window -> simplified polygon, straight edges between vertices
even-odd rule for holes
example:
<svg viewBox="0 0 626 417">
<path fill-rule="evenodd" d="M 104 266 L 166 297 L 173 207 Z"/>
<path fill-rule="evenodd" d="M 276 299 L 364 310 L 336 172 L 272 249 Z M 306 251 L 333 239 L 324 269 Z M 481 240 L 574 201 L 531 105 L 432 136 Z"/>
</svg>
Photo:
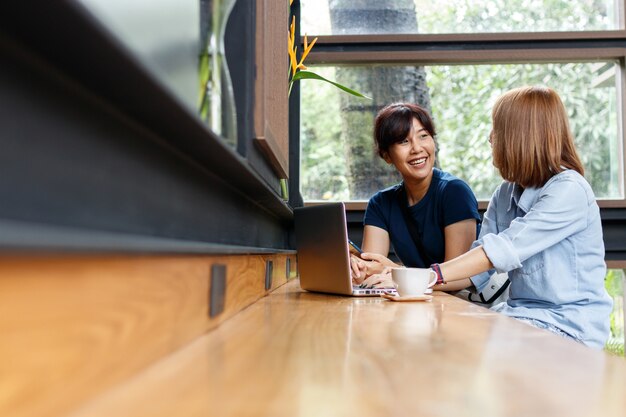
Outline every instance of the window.
<svg viewBox="0 0 626 417">
<path fill-rule="evenodd" d="M 586 176 L 599 199 L 623 199 L 621 168 L 621 143 L 617 124 L 618 107 L 617 82 L 620 66 L 618 61 L 522 64 L 430 65 L 425 67 L 380 65 L 339 67 L 332 66 L 316 67 L 315 72 L 353 87 L 374 98 L 374 104 L 344 94 L 331 86 L 315 84 L 315 89 L 303 87 L 301 95 L 302 192 L 305 200 L 367 200 L 375 191 L 400 181 L 395 171 L 382 161 L 374 151 L 371 128 L 378 106 L 388 101 L 414 98 L 419 101 L 419 85 L 410 81 L 424 76 L 427 96 L 438 133 L 438 157 L 441 168 L 467 181 L 479 200 L 488 200 L 501 179 L 492 165 L 488 137 L 491 126 L 491 107 L 498 96 L 514 86 L 541 84 L 549 85 L 559 92 L 568 111 L 577 146 L 586 169 Z"/>
<path fill-rule="evenodd" d="M 331 9 L 328 0 L 302 0 L 302 23 L 303 33 L 323 35 L 342 35 L 396 33 L 411 34 L 419 33 L 428 34 L 457 33 L 532 32 L 599 31 L 620 29 L 615 0 L 421 0 L 365 1 L 356 2 L 344 1 L 335 1 Z M 388 25 L 391 20 L 394 24 Z"/>
<path fill-rule="evenodd" d="M 342 201 L 365 202 L 377 191 L 399 182 L 400 178 L 373 151 L 372 127 L 374 115 L 383 106 L 394 101 L 415 101 L 430 109 L 437 127 L 438 159 L 441 168 L 467 181 L 484 207 L 501 178 L 492 165 L 488 136 L 491 126 L 491 108 L 496 98 L 508 89 L 524 85 L 547 85 L 557 90 L 565 102 L 578 149 L 586 169 L 586 175 L 603 207 L 626 206 L 624 187 L 624 62 L 626 55 L 626 32 L 623 28 L 624 1 L 514 0 L 515 5 L 503 0 L 426 1 L 418 0 L 386 1 L 323 1 L 301 0 L 302 34 L 321 35 L 307 62 L 317 73 L 373 97 L 371 102 L 344 94 L 330 86 L 313 81 L 301 84 L 300 132 L 301 154 L 300 190 L 305 201 Z M 408 30 L 408 22 L 420 28 Z M 365 208 L 363 203 L 350 206 Z"/>
</svg>

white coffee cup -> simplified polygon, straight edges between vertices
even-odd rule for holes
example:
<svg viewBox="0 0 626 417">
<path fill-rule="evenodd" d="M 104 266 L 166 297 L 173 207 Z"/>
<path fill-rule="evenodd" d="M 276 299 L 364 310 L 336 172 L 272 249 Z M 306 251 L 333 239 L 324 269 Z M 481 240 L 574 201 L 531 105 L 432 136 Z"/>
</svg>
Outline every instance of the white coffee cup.
<svg viewBox="0 0 626 417">
<path fill-rule="evenodd" d="M 431 287 L 437 282 L 437 275 L 432 269 L 426 268 L 392 268 L 391 272 L 393 281 L 396 285 L 398 294 L 403 297 L 416 296 L 423 296 L 426 289 Z"/>
</svg>

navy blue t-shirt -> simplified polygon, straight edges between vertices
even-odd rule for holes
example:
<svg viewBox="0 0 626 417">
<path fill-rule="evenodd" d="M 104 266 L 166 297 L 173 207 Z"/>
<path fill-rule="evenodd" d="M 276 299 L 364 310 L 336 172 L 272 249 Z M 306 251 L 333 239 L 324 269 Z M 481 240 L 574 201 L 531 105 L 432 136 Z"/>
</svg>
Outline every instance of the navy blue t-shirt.
<svg viewBox="0 0 626 417">
<path fill-rule="evenodd" d="M 416 204 L 408 208 L 422 236 L 422 244 L 428 258 L 435 262 L 444 262 L 445 250 L 444 227 L 460 221 L 470 219 L 477 219 L 476 237 L 480 230 L 480 216 L 478 212 L 477 200 L 469 186 L 459 178 L 435 168 L 430 186 L 425 196 Z M 404 265 L 410 267 L 428 267 L 420 254 L 410 234 L 398 201 L 397 193 L 402 184 L 398 184 L 378 192 L 370 199 L 365 213 L 364 224 L 378 227 L 385 230 L 389 233 L 391 242 L 396 253 Z"/>
</svg>

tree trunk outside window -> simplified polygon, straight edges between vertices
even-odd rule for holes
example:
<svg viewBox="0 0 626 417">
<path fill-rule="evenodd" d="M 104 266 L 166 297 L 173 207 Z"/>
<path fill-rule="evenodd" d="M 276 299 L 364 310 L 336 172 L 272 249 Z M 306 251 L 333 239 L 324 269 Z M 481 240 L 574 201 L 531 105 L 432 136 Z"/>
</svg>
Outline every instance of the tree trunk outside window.
<svg viewBox="0 0 626 417">
<path fill-rule="evenodd" d="M 393 102 L 406 101 L 420 104 L 430 112 L 430 96 L 426 81 L 426 74 L 423 67 L 389 67 L 378 65 L 337 69 L 336 76 L 338 82 L 344 85 L 350 86 L 372 97 L 373 101 L 358 100 L 344 94 L 341 95 L 342 127 L 343 150 L 346 156 L 348 183 L 351 200 L 368 199 L 377 191 L 402 180 L 396 170 L 386 164 L 375 152 L 372 131 L 374 117 L 381 108 Z M 418 27 L 414 0 L 329 0 L 332 33 L 336 35 L 364 33 L 376 34 L 389 33 L 417 33 Z"/>
</svg>

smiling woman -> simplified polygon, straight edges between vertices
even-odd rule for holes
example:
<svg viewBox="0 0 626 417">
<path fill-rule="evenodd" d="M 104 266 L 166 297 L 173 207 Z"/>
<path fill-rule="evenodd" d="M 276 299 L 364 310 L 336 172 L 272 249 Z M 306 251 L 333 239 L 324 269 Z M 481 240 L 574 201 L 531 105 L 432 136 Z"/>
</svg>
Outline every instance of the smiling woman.
<svg viewBox="0 0 626 417">
<path fill-rule="evenodd" d="M 387 258 L 391 243 L 404 266 L 425 267 L 444 259 L 450 259 L 466 252 L 478 235 L 480 218 L 477 208 L 477 202 L 470 188 L 461 180 L 434 167 L 435 161 L 435 128 L 430 116 L 421 106 L 409 103 L 396 103 L 383 108 L 375 118 L 374 139 L 379 156 L 398 171 L 403 179 L 401 183 L 377 192 L 369 201 L 364 221 L 364 232 L 361 259 L 353 258 L 355 281 L 359 283 L 368 276 L 379 272 L 386 266 L 398 266 Z M 435 289 L 453 291 L 468 287 L 472 283 L 469 279 L 449 285 L 437 286 Z"/>
<path fill-rule="evenodd" d="M 395 166 L 402 176 L 404 180 L 405 186 L 408 190 L 407 194 L 409 205 L 413 205 L 420 201 L 426 193 L 430 184 L 429 178 L 432 177 L 432 170 L 434 166 L 435 154 L 435 143 L 433 137 L 432 129 L 427 129 L 415 118 L 413 118 L 408 136 L 398 142 L 394 143 L 381 155 L 386 162 Z"/>
</svg>

